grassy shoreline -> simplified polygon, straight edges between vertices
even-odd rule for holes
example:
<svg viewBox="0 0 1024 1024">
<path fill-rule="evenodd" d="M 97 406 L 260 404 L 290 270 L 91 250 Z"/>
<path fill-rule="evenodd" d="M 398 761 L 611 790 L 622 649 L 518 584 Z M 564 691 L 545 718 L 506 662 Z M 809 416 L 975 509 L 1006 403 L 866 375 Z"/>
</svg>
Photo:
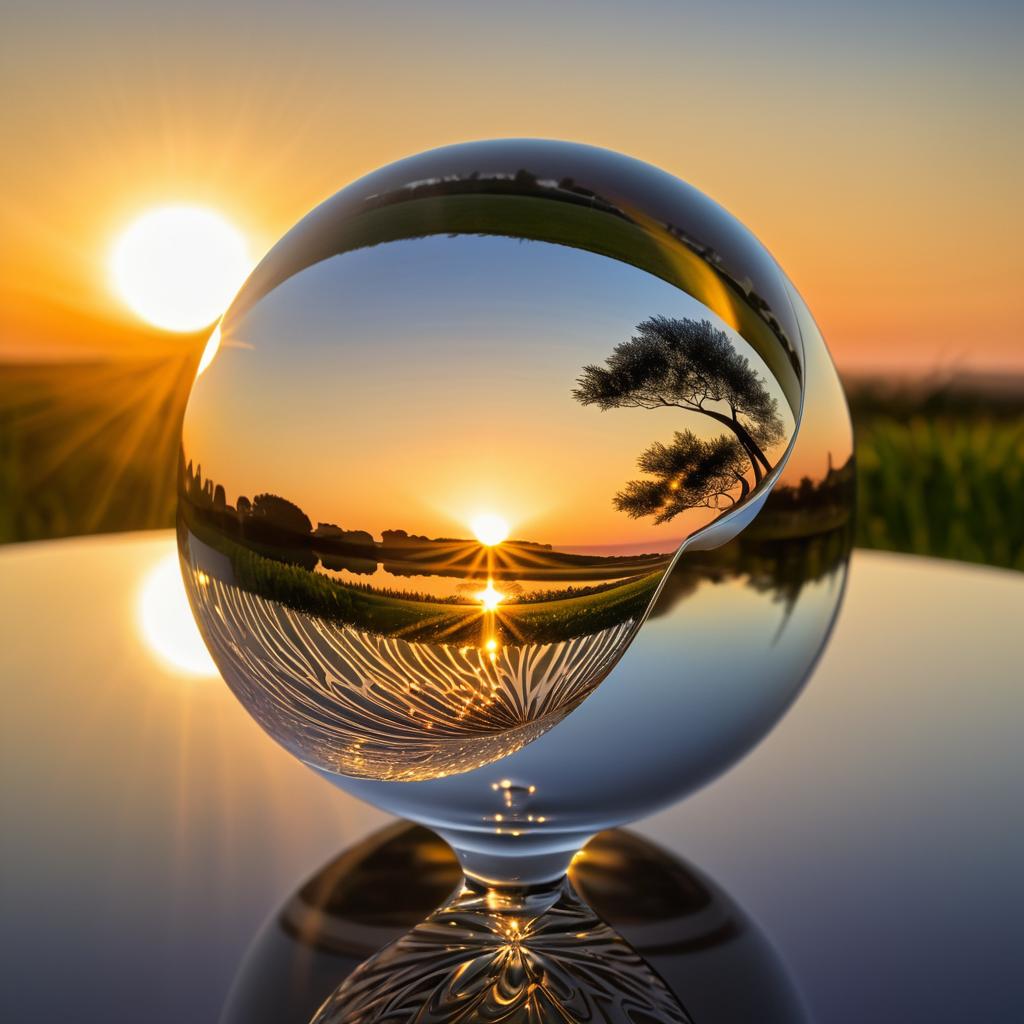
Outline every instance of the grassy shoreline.
<svg viewBox="0 0 1024 1024">
<path fill-rule="evenodd" d="M 395 598 L 350 585 L 298 565 L 275 560 L 193 522 L 177 526 L 229 560 L 236 585 L 244 590 L 303 612 L 380 635 L 395 636 L 408 641 L 480 644 L 486 626 L 479 604 Z M 494 635 L 503 642 L 547 643 L 595 633 L 643 615 L 661 578 L 661 572 L 653 572 L 592 593 L 546 601 L 504 602 L 492 618 Z"/>
</svg>

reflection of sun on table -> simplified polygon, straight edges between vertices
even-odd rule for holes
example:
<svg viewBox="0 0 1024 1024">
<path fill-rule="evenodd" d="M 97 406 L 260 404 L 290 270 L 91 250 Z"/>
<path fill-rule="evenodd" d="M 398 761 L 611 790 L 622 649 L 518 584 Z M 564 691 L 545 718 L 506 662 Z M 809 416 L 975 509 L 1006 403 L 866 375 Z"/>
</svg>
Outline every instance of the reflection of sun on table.
<svg viewBox="0 0 1024 1024">
<path fill-rule="evenodd" d="M 138 594 L 138 621 L 141 634 L 148 648 L 165 665 L 181 675 L 208 677 L 216 677 L 218 672 L 201 637 L 190 608 L 182 580 L 177 552 L 173 551 L 158 560 L 144 576 Z M 197 575 L 197 584 L 206 585 L 210 581 L 204 572 Z"/>
</svg>

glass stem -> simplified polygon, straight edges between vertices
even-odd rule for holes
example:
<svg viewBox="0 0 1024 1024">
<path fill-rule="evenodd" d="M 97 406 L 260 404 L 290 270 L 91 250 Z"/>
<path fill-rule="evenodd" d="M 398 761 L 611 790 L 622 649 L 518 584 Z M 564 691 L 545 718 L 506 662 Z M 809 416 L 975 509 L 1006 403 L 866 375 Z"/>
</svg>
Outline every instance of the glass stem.
<svg viewBox="0 0 1024 1024">
<path fill-rule="evenodd" d="M 557 886 L 565 876 L 573 859 L 591 837 L 590 833 L 550 835 L 494 836 L 483 833 L 437 829 L 438 833 L 454 851 L 468 880 L 476 885 L 494 889 L 532 889 Z"/>
</svg>

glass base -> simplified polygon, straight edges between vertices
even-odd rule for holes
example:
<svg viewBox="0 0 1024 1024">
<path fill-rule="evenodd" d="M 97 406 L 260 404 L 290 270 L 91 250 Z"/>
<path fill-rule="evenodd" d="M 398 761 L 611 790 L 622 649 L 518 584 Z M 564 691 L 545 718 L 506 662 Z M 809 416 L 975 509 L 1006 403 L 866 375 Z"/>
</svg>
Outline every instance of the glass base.
<svg viewBox="0 0 1024 1024">
<path fill-rule="evenodd" d="M 676 997 L 624 939 L 605 923 L 580 899 L 567 878 L 541 890 L 491 890 L 466 882 L 447 902 L 413 930 L 365 962 L 327 1000 L 313 1019 L 313 1024 L 368 1024 L 372 1022 L 488 1022 L 548 1022 L 597 1021 L 642 1024 L 693 1024 Z"/>
</svg>

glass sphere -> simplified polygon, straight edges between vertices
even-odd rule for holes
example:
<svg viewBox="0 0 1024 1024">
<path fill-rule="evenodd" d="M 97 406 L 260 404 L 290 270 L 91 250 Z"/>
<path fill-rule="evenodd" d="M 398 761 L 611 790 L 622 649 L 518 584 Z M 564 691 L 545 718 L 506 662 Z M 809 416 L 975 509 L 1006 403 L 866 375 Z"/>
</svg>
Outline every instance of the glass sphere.
<svg viewBox="0 0 1024 1024">
<path fill-rule="evenodd" d="M 274 247 L 245 284 L 206 347 L 184 421 L 178 540 L 190 600 L 212 656 L 235 694 L 265 730 L 305 763 L 371 802 L 437 829 L 457 850 L 467 871 L 483 879 L 531 881 L 561 875 L 568 858 L 593 832 L 651 811 L 724 769 L 766 733 L 798 691 L 824 640 L 838 600 L 849 531 L 851 448 L 845 403 L 823 342 L 798 295 L 762 245 L 718 205 L 663 171 L 609 151 L 561 142 L 512 140 L 456 145 L 402 160 L 355 182 L 309 214 Z"/>
</svg>

